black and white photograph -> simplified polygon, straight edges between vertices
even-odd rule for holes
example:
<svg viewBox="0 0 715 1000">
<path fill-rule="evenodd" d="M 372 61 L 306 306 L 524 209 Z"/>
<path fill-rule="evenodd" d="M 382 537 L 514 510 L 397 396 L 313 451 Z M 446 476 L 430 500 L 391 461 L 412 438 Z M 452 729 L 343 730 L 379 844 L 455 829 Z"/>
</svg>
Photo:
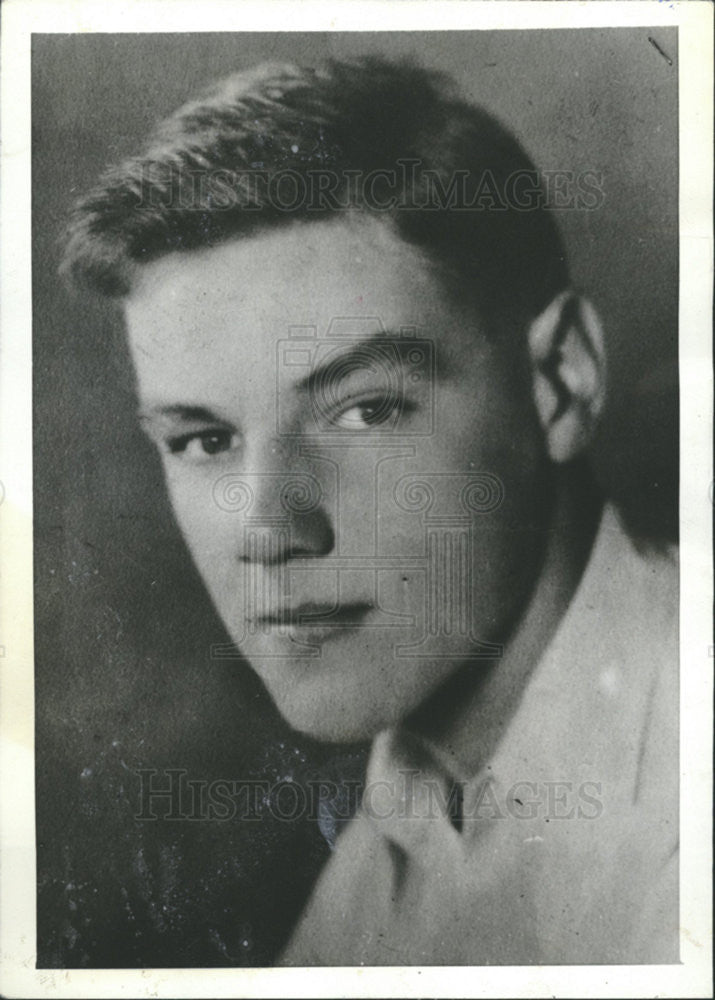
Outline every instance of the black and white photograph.
<svg viewBox="0 0 715 1000">
<path fill-rule="evenodd" d="M 659 3 L 613 5 L 643 9 L 642 23 L 521 26 L 522 3 L 478 5 L 514 12 L 504 26 L 449 27 L 450 4 L 434 4 L 434 27 L 382 28 L 376 13 L 350 31 L 319 22 L 178 29 L 165 2 L 165 24 L 66 30 L 34 23 L 28 36 L 31 287 L 31 619 L 32 828 L 26 834 L 32 874 L 22 906 L 33 910 L 32 970 L 53 996 L 67 970 L 86 970 L 85 996 L 118 996 L 123 970 L 166 970 L 162 996 L 254 995 L 250 979 L 221 979 L 228 993 L 182 992 L 177 972 L 287 970 L 280 995 L 309 995 L 310 973 L 330 975 L 332 995 L 368 995 L 350 973 L 373 969 L 373 995 L 407 996 L 381 979 L 398 969 L 470 973 L 450 995 L 612 995 L 577 986 L 479 987 L 480 971 L 548 969 L 623 967 L 621 986 L 646 966 L 664 997 L 709 995 L 707 801 L 694 839 L 683 832 L 695 753 L 708 770 L 712 569 L 704 525 L 712 514 L 712 456 L 689 457 L 712 432 L 712 364 L 692 348 L 707 333 L 707 289 L 694 283 L 712 267 L 711 220 L 700 219 L 703 270 L 683 258 L 693 164 L 683 155 L 685 106 L 708 108 L 683 92 L 687 34 Z M 669 969 L 693 972 L 689 991 L 667 993 Z M 4 232 L 3 263 L 13 275 L 13 248 Z M 713 9 L 693 3 L 705 34 Z"/>
</svg>

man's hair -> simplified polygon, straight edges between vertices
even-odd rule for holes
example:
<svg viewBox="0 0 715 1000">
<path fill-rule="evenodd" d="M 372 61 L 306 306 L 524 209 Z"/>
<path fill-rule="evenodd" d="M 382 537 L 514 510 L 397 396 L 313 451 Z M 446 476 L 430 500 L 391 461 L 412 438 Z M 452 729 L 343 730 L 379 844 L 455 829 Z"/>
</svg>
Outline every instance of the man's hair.
<svg viewBox="0 0 715 1000">
<path fill-rule="evenodd" d="M 208 247 L 274 227 L 335 217 L 341 213 L 367 212 L 389 224 L 402 239 L 424 251 L 454 294 L 473 300 L 487 315 L 534 316 L 569 282 L 559 230 L 538 191 L 535 168 L 516 140 L 488 112 L 461 99 L 443 75 L 404 61 L 367 58 L 329 62 L 317 69 L 268 63 L 224 79 L 202 97 L 183 106 L 158 127 L 141 154 L 106 172 L 96 189 L 76 205 L 66 233 L 62 271 L 73 280 L 111 297 L 129 294 L 135 267 L 168 253 Z"/>
</svg>

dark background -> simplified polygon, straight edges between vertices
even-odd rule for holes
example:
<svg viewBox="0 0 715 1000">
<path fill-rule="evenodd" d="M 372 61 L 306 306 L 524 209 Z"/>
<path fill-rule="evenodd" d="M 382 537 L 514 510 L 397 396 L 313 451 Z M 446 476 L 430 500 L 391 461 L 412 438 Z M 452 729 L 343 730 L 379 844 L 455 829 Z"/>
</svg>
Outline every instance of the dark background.
<svg viewBox="0 0 715 1000">
<path fill-rule="evenodd" d="M 304 62 L 363 52 L 407 53 L 453 73 L 467 95 L 503 118 L 543 170 L 595 171 L 603 175 L 604 201 L 598 210 L 559 212 L 576 286 L 590 294 L 605 322 L 612 392 L 592 461 L 603 488 L 620 502 L 635 532 L 654 541 L 674 539 L 677 529 L 677 37 L 674 30 L 640 28 L 525 32 L 300 34 L 35 35 L 33 42 L 33 126 L 35 577 L 37 733 L 38 966 L 267 965 L 279 948 L 330 848 L 315 821 L 278 822 L 268 809 L 259 823 L 138 821 L 139 768 L 185 768 L 191 777 L 306 781 L 316 776 L 359 777 L 365 748 L 319 747 L 289 732 L 242 661 L 211 659 L 210 648 L 227 640 L 173 528 L 155 456 L 134 425 L 132 383 L 115 305 L 69 296 L 57 279 L 58 238 L 68 208 L 107 164 L 133 152 L 154 123 L 213 79 L 268 58 Z"/>
</svg>

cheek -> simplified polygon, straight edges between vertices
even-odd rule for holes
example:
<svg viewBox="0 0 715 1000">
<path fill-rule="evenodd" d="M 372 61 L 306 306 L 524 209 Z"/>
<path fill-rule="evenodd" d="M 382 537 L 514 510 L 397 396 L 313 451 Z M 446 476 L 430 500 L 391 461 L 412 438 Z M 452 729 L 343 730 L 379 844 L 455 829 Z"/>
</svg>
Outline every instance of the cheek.
<svg viewBox="0 0 715 1000">
<path fill-rule="evenodd" d="M 221 498 L 209 483 L 192 481 L 189 477 L 176 476 L 170 468 L 166 472 L 167 489 L 175 519 L 187 546 L 200 572 L 210 587 L 212 577 L 223 571 L 235 556 L 235 535 L 239 527 L 237 515 L 221 508 Z"/>
<path fill-rule="evenodd" d="M 473 385 L 442 389 L 436 399 L 435 432 L 423 451 L 425 464 L 435 464 L 462 472 L 485 472 L 508 480 L 512 486 L 521 479 L 527 481 L 541 463 L 544 452 L 539 429 L 527 394 L 507 391 L 499 380 L 484 379 Z"/>
</svg>

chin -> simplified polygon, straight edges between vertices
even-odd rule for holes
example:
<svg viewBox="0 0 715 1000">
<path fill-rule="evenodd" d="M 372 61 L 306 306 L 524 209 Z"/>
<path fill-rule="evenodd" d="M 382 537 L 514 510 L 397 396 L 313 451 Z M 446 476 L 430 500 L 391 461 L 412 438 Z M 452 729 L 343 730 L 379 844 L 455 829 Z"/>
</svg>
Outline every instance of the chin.
<svg viewBox="0 0 715 1000">
<path fill-rule="evenodd" d="M 380 731 L 398 723 L 403 714 L 400 704 L 391 704 L 387 698 L 381 699 L 381 704 L 376 704 L 376 698 L 364 698 L 370 687 L 341 686 L 340 691 L 324 679 L 322 683 L 293 684 L 287 689 L 281 685 L 277 688 L 267 683 L 268 691 L 278 711 L 292 729 L 317 741 L 331 743 L 363 743 L 371 741 Z"/>
<path fill-rule="evenodd" d="M 319 741 L 335 743 L 363 743 L 371 740 L 382 730 L 396 726 L 428 698 L 453 670 L 459 661 L 402 659 L 397 662 L 370 649 L 361 651 L 361 655 L 349 657 L 346 651 L 319 658 L 296 661 L 270 659 L 259 656 L 248 657 L 249 662 L 263 682 L 279 713 L 294 730 Z"/>
<path fill-rule="evenodd" d="M 296 731 L 317 741 L 329 743 L 362 743 L 371 741 L 381 730 L 392 724 L 389 718 L 376 717 L 373 713 L 355 714 L 353 705 L 348 709 L 334 704 L 330 705 L 319 703 L 318 699 L 311 699 L 308 704 L 301 705 L 294 702 L 289 705 L 284 705 L 274 699 L 278 710 L 286 722 Z"/>
</svg>

